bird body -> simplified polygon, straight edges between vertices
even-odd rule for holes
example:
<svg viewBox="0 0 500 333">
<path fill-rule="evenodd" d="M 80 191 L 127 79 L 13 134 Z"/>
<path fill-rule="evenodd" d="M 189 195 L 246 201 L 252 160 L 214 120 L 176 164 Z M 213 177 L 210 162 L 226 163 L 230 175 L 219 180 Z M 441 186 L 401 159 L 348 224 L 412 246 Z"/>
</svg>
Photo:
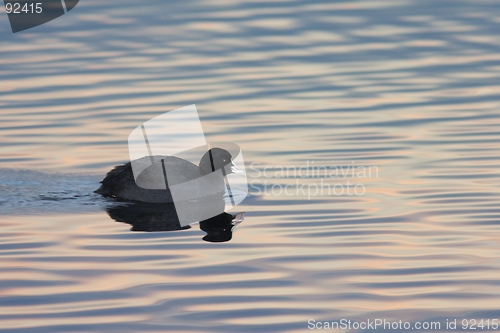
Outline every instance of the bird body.
<svg viewBox="0 0 500 333">
<path fill-rule="evenodd" d="M 231 164 L 231 155 L 225 150 L 218 148 L 213 148 L 202 156 L 199 167 L 189 161 L 173 156 L 149 156 L 118 166 L 111 170 L 101 182 L 101 186 L 95 192 L 104 196 L 131 201 L 150 203 L 168 203 L 195 200 L 210 197 L 223 197 L 225 190 L 224 176 L 235 170 L 235 166 Z M 138 165 L 140 173 L 134 178 L 134 169 Z"/>
</svg>

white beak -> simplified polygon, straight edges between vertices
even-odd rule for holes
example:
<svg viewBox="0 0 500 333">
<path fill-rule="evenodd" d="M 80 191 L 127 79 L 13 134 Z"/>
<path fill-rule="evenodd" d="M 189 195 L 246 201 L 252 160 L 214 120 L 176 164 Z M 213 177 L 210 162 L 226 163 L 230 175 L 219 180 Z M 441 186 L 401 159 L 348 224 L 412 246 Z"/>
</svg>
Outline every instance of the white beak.
<svg viewBox="0 0 500 333">
<path fill-rule="evenodd" d="M 236 226 L 242 222 L 243 222 L 244 218 L 244 216 L 245 212 L 241 212 L 234 216 L 231 224 L 233 225 L 231 229 L 232 232 Z"/>
<path fill-rule="evenodd" d="M 231 166 L 230 168 L 231 172 L 237 174 L 241 176 L 246 176 L 244 172 L 240 169 L 231 161 Z"/>
</svg>

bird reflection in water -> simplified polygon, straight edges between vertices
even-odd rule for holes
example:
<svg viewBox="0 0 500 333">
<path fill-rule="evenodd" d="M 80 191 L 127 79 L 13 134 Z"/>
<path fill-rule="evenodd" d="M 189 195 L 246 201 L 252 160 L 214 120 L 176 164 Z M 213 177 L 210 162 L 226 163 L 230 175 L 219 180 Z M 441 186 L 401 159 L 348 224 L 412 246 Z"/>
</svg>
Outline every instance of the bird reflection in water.
<svg viewBox="0 0 500 333">
<path fill-rule="evenodd" d="M 123 222 L 132 225 L 131 231 L 144 231 L 148 232 L 163 231 L 173 231 L 190 229 L 192 224 L 190 225 L 181 226 L 177 214 L 174 203 L 170 204 L 131 203 L 127 205 L 110 207 L 107 208 L 107 212 L 112 219 L 118 222 Z M 244 217 L 244 213 L 231 214 L 223 212 L 222 213 L 205 220 L 199 222 L 200 229 L 207 233 L 203 238 L 204 241 L 211 242 L 226 242 L 232 239 L 233 228 L 243 221 Z"/>
<path fill-rule="evenodd" d="M 180 154 L 185 157 L 192 156 L 188 159 L 172 156 L 150 155 L 116 167 L 108 173 L 101 182 L 101 186 L 95 192 L 114 201 L 129 202 L 125 205 L 109 207 L 107 211 L 111 218 L 119 222 L 124 222 L 132 225 L 132 231 L 171 231 L 189 229 L 192 224 L 198 222 L 201 229 L 208 234 L 202 239 L 209 242 L 226 242 L 232 239 L 232 229 L 243 220 L 244 213 L 232 215 L 224 212 L 227 207 L 234 207 L 246 197 L 247 191 L 246 174 L 234 163 L 240 163 L 244 169 L 243 161 L 233 161 L 233 157 L 240 154 L 240 148 L 234 144 L 224 144 L 228 150 L 216 147 L 210 149 L 206 146 L 196 147 Z M 198 166 L 189 161 L 202 156 Z M 234 180 L 229 181 L 233 174 L 243 178 Z"/>
</svg>

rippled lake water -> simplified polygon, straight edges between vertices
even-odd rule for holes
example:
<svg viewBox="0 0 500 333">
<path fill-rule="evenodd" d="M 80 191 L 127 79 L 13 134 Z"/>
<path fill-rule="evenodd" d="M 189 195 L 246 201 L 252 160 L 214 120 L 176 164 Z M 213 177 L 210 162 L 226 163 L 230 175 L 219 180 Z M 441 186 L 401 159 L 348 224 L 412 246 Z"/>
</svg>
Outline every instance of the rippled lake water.
<svg viewBox="0 0 500 333">
<path fill-rule="evenodd" d="M 500 319 L 500 38 L 499 1 L 267 1 L 110 1 L 82 0 L 71 12 L 47 24 L 12 35 L 5 12 L 0 14 L 0 324 L 3 332 L 306 332 L 309 320 L 322 321 L 385 319 L 389 321 L 440 322 L 442 331 L 446 331 L 446 321 L 470 319 Z M 198 226 L 174 232 L 132 232 L 130 224 L 117 222 L 107 213 L 112 204 L 92 192 L 109 169 L 128 160 L 127 138 L 132 129 L 157 115 L 195 102 L 208 140 L 237 142 L 244 153 L 251 194 L 238 208 L 247 213 L 228 243 L 203 242 L 204 233 Z"/>
</svg>

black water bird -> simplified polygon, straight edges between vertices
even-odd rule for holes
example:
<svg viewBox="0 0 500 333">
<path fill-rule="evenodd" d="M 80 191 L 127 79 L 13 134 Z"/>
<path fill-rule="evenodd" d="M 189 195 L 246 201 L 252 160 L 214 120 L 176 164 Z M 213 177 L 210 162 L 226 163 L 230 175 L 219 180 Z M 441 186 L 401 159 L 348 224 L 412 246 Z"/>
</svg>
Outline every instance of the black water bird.
<svg viewBox="0 0 500 333">
<path fill-rule="evenodd" d="M 212 148 L 203 155 L 198 166 L 184 159 L 173 156 L 147 156 L 135 161 L 120 165 L 111 170 L 101 182 L 101 187 L 94 192 L 104 196 L 129 201 L 149 203 L 174 203 L 170 187 L 183 183 L 188 184 L 176 192 L 176 198 L 196 199 L 210 196 L 215 197 L 222 197 L 226 189 L 224 179 L 226 175 L 231 173 L 244 174 L 232 161 L 232 156 L 228 151 L 220 148 Z M 148 165 L 135 180 L 132 163 Z M 213 172 L 219 169 L 223 172 Z M 202 176 L 211 175 L 208 177 Z"/>
</svg>

